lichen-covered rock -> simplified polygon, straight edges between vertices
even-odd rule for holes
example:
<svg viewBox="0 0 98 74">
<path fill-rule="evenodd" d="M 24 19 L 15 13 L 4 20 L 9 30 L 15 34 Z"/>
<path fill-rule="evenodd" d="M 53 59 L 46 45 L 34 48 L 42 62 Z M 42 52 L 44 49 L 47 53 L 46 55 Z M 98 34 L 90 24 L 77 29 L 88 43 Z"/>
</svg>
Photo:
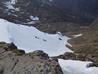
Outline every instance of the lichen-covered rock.
<svg viewBox="0 0 98 74">
<path fill-rule="evenodd" d="M 49 58 L 48 54 L 47 54 L 40 50 L 37 50 L 31 53 L 28 54 L 33 58 L 38 58 L 45 59 L 49 59 Z"/>
<path fill-rule="evenodd" d="M 70 59 L 75 60 L 76 59 L 76 55 L 74 53 L 70 52 L 68 52 L 64 53 L 64 54 L 59 56 L 59 58 L 66 59 L 66 60 Z"/>
<path fill-rule="evenodd" d="M 17 55 L 16 55 L 17 53 L 12 51 L 12 49 L 11 51 L 9 47 L 8 49 L 10 50 L 5 50 L 5 48 L 0 48 L 0 74 L 63 74 L 61 69 L 57 61 L 50 59 L 49 60 L 49 56 L 45 53 L 43 51 L 39 51 L 38 49 L 38 51 L 34 51 L 32 55 L 31 56 L 27 54 Z M 33 54 L 34 58 L 31 57 Z M 43 59 L 44 58 L 46 59 Z"/>
</svg>

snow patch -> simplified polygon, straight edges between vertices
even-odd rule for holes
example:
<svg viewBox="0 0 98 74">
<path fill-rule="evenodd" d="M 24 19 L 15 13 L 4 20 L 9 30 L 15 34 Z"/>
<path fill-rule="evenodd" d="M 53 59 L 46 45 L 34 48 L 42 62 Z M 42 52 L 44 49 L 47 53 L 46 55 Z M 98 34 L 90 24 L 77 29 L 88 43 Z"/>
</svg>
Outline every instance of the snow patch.
<svg viewBox="0 0 98 74">
<path fill-rule="evenodd" d="M 4 3 L 4 4 L 7 8 L 9 11 L 11 9 L 16 11 L 20 11 L 20 8 L 15 8 L 14 6 L 17 2 L 17 0 L 11 0 Z"/>
<path fill-rule="evenodd" d="M 31 25 L 32 24 L 36 24 L 36 22 L 34 21 L 29 21 L 31 22 L 24 23 L 22 24 L 27 24 Z"/>
<path fill-rule="evenodd" d="M 74 39 L 75 38 L 82 36 L 84 34 L 80 34 L 76 35 L 73 35 Z"/>
<path fill-rule="evenodd" d="M 14 5 L 16 4 L 17 0 L 11 0 L 10 3 Z"/>
<path fill-rule="evenodd" d="M 9 9 L 13 9 L 14 10 L 15 9 L 13 5 L 12 5 L 10 1 L 9 1 L 5 3 L 4 3 L 7 8 Z"/>
<path fill-rule="evenodd" d="M 5 22 L 7 21 L 2 21 L 0 19 L 0 42 L 4 42 L 2 41 L 9 43 L 11 42 L 9 38 L 9 34 L 7 30 L 8 25 L 7 27 L 7 25 L 3 25 L 4 23 Z M 1 24 L 2 23 L 2 26 Z"/>
<path fill-rule="evenodd" d="M 39 21 L 39 17 L 35 16 L 30 16 L 30 19 L 34 21 Z"/>
<path fill-rule="evenodd" d="M 66 42 L 71 38 L 69 38 L 65 36 L 59 35 L 61 34 L 51 34 L 45 33 L 40 31 L 34 27 L 24 26 L 25 25 L 16 24 L 6 21 L 2 19 L 0 19 L 0 41 L 9 42 L 9 43 L 12 42 L 20 49 L 24 49 L 27 53 L 30 52 L 37 50 L 42 50 L 47 53 L 50 55 L 48 56 L 57 56 L 65 53 L 66 52 L 73 52 L 65 46 L 70 43 Z"/>
<path fill-rule="evenodd" d="M 71 60 L 67 60 L 59 59 L 59 63 L 61 67 L 64 74 L 98 74 L 98 67 L 93 67 L 87 68 L 87 65 L 92 62 L 89 62 L 85 61 L 87 62 L 83 61 L 79 61 Z"/>
</svg>

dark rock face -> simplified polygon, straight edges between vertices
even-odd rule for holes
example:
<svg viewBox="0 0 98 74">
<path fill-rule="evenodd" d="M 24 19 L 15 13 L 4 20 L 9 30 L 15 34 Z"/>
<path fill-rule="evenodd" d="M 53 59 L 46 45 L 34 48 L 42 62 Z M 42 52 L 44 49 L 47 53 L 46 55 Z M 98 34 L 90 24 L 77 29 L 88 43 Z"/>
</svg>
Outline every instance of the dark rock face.
<svg viewBox="0 0 98 74">
<path fill-rule="evenodd" d="M 11 49 L 17 49 L 17 47 L 13 44 L 15 43 L 11 43 L 8 47 Z"/>
<path fill-rule="evenodd" d="M 98 7 L 97 3 L 98 1 L 96 0 L 64 0 L 60 1 L 58 0 L 54 0 L 56 6 L 63 9 L 63 10 L 67 10 L 65 9 L 72 11 L 73 14 L 73 12 L 81 15 L 86 15 L 84 14 L 88 13 L 88 15 L 90 14 L 94 15 L 98 14 Z M 95 13 L 97 14 L 94 14 Z"/>
<path fill-rule="evenodd" d="M 98 3 L 97 5 L 98 1 L 96 0 L 61 0 L 63 1 L 57 0 L 20 0 L 22 1 L 18 0 L 17 0 L 16 4 L 11 4 L 14 6 L 12 7 L 19 8 L 19 12 L 18 10 L 11 9 L 9 10 L 8 11 L 6 5 L 3 3 L 7 3 L 6 2 L 11 0 L 0 0 L 0 13 L 1 13 L 0 17 L 4 18 L 11 21 L 18 23 L 27 22 L 26 18 L 27 19 L 31 20 L 30 19 L 29 17 L 30 15 L 37 16 L 40 18 L 40 21 L 45 23 L 48 22 L 48 23 L 53 22 L 63 22 L 65 21 L 76 22 L 82 23 L 86 22 L 84 23 L 90 22 L 95 18 L 98 16 Z"/>
<path fill-rule="evenodd" d="M 6 46 L 6 48 L 9 44 L 2 43 L 2 48 L 0 45 L 0 74 L 63 74 L 61 69 L 58 63 L 59 62 L 57 62 L 54 60 L 50 60 L 49 58 L 45 59 L 40 58 L 40 57 L 38 58 L 33 58 L 26 54 L 19 55 L 15 55 L 18 53 L 12 51 L 12 48 L 11 51 L 9 47 L 8 49 L 10 50 L 6 50 L 4 47 Z M 34 53 L 38 54 L 33 56 L 36 57 L 36 56 L 38 57 L 38 55 L 44 55 L 45 58 L 45 55 L 48 55 L 41 51 L 35 51 Z M 18 49 L 17 51 L 19 51 Z"/>
</svg>

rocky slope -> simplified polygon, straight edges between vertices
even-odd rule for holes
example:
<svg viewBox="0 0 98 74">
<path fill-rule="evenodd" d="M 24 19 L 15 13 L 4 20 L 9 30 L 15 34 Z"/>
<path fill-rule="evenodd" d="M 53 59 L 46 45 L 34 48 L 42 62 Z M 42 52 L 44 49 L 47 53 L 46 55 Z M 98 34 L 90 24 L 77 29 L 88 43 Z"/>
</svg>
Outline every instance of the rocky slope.
<svg viewBox="0 0 98 74">
<path fill-rule="evenodd" d="M 61 69 L 57 61 L 50 59 L 49 58 L 47 54 L 42 51 L 33 51 L 35 52 L 28 54 L 24 54 L 26 53 L 22 50 L 17 50 L 17 47 L 12 43 L 13 44 L 8 44 L 1 42 L 0 45 L 0 74 L 63 74 Z"/>
<path fill-rule="evenodd" d="M 18 0 L 0 0 L 0 17 L 1 17 L 14 22 L 19 23 L 31 21 L 30 16 L 33 15 L 31 16 L 36 16 L 40 18 L 40 21 L 45 23 L 48 22 L 48 23 L 53 22 L 64 22 L 66 21 L 80 23 L 88 23 L 90 22 L 98 16 L 98 9 L 97 0 L 93 0 L 93 1 L 91 0 L 87 1 L 89 0 L 84 1 L 86 0 L 61 0 L 63 1 L 55 0 L 20 0 L 22 1 Z"/>
<path fill-rule="evenodd" d="M 88 61 L 92 61 L 93 62 L 93 66 L 98 66 L 98 21 L 97 18 L 94 22 L 93 20 L 93 24 L 92 22 L 89 26 L 81 27 L 76 26 L 76 23 L 75 26 L 71 27 L 73 26 L 70 26 L 70 29 L 67 27 L 69 30 L 67 30 L 65 34 L 69 36 L 71 39 L 70 38 L 69 43 L 71 43 L 72 47 L 68 46 L 67 47 L 71 49 L 73 52 L 74 50 L 74 53 L 70 53 L 68 52 L 64 54 L 57 57 L 55 58 L 62 58 L 68 60 L 68 59 L 77 60 Z M 81 36 L 78 36 L 78 34 L 81 34 Z M 61 31 L 64 30 L 63 28 Z M 75 37 L 76 36 L 78 37 Z"/>
<path fill-rule="evenodd" d="M 83 58 L 83 60 L 89 60 L 95 62 L 98 67 L 98 20 L 97 19 L 92 23 L 91 23 L 89 27 L 86 29 L 82 31 L 81 29 L 81 32 L 83 35 L 79 37 L 75 38 L 74 38 L 68 41 L 72 44 L 72 48 L 71 48 L 75 53 L 76 55 L 80 55 L 81 58 Z M 79 33 L 78 30 L 77 32 Z"/>
<path fill-rule="evenodd" d="M 27 0 L 29 1 L 25 0 L 0 0 L 0 18 L 3 18 L 12 22 L 18 23 L 26 25 L 32 25 L 39 29 L 39 30 L 51 33 L 56 33 L 58 31 L 63 32 L 61 33 L 67 34 L 66 32 L 68 32 L 68 34 L 72 34 L 71 32 L 73 31 L 77 31 L 77 29 L 79 33 L 81 31 L 79 30 L 84 30 L 91 23 L 97 18 L 98 14 L 98 9 L 97 0 L 93 0 L 93 1 L 91 0 L 87 1 L 89 0 L 84 1 L 86 0 L 61 0 L 63 1 L 55 0 Z"/>
<path fill-rule="evenodd" d="M 21 23 L 25 25 L 32 25 L 39 29 L 39 30 L 50 33 L 55 33 L 59 31 L 63 34 L 73 38 L 68 41 L 72 44 L 72 47 L 67 46 L 75 52 L 73 53 L 66 53 L 60 56 L 55 57 L 58 58 L 78 60 L 88 61 L 87 60 L 94 62 L 93 63 L 91 66 L 98 66 L 98 18 L 98 4 L 97 0 L 61 0 L 63 1 L 57 0 L 17 0 L 17 2 L 13 3 L 10 2 L 10 0 L 0 0 L 0 18 L 3 18 L 16 23 Z M 42 57 L 36 57 L 36 56 L 30 53 L 30 55 L 26 54 L 24 54 L 24 51 L 17 51 L 16 49 L 13 53 L 8 47 L 6 50 L 6 46 L 2 48 L 2 45 L 0 48 L 0 70 L 0 74 L 4 74 L 8 73 L 9 74 L 13 73 L 18 74 L 16 73 L 25 74 L 23 73 L 29 74 L 29 72 L 32 74 L 32 71 L 35 72 L 34 74 L 48 74 L 50 71 L 50 74 L 62 74 L 62 72 L 57 62 L 53 60 L 50 60 L 48 56 L 46 57 L 40 56 Z M 82 36 L 78 37 L 76 37 L 72 36 L 77 34 L 82 34 Z M 13 7 L 11 8 L 9 8 L 6 3 L 7 2 L 9 2 L 7 3 Z M 35 69 L 31 70 L 31 68 L 33 68 Z M 33 16 L 33 20 L 32 18 L 31 16 Z M 21 52 L 23 53 L 21 54 L 20 52 Z M 7 59 L 8 61 L 8 62 L 6 61 Z M 18 57 L 17 55 L 18 53 Z M 33 55 L 33 57 L 31 56 Z M 8 64 L 9 62 L 9 66 Z M 38 19 L 35 19 L 36 18 Z M 4 57 L 6 58 L 3 58 Z M 39 68 L 40 67 L 42 68 Z M 50 69 L 51 68 L 53 69 Z"/>
</svg>

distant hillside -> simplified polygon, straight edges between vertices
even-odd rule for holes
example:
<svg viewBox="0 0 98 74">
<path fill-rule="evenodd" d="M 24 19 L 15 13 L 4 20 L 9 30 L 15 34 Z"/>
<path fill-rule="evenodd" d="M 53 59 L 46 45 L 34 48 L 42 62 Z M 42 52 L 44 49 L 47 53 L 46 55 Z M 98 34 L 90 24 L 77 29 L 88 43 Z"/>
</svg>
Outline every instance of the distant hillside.
<svg viewBox="0 0 98 74">
<path fill-rule="evenodd" d="M 48 23 L 53 22 L 66 22 L 64 21 L 79 23 L 89 23 L 93 21 L 98 15 L 98 3 L 97 5 L 98 1 L 96 0 L 61 0 L 63 1 L 57 0 L 17 0 L 13 3 L 12 4 L 11 0 L 0 0 L 0 17 L 4 18 L 11 21 L 18 23 L 23 22 L 27 22 L 27 18 L 28 19 L 30 20 L 29 16 L 31 15 L 36 16 L 40 18 L 40 21 L 45 23 L 48 22 Z"/>
</svg>

